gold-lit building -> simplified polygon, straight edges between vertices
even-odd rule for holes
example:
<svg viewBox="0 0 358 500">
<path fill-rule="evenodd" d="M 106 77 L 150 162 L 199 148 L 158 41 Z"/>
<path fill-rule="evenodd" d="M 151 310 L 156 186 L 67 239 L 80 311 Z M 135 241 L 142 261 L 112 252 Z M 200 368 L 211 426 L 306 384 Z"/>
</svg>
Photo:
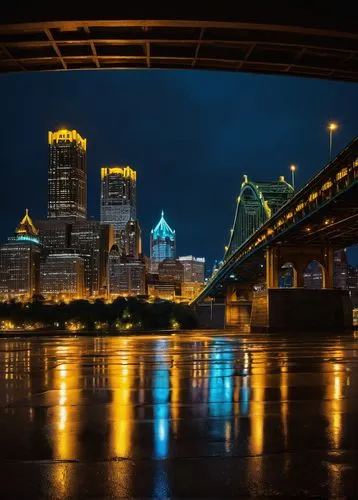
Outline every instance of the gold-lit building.
<svg viewBox="0 0 358 500">
<path fill-rule="evenodd" d="M 87 214 L 87 180 L 86 153 L 87 141 L 75 130 L 61 129 L 54 132 L 48 132 L 49 157 L 48 176 L 48 218 L 66 218 L 71 217 L 82 218 L 86 218 Z"/>
<path fill-rule="evenodd" d="M 101 202 L 100 215 L 101 223 L 114 225 L 115 231 L 116 243 L 123 246 L 123 233 L 129 220 L 136 220 L 136 172 L 128 166 L 113 166 L 111 167 L 101 167 Z"/>
<path fill-rule="evenodd" d="M 4 299 L 16 298 L 22 300 L 29 300 L 35 295 L 39 293 L 40 252 L 40 244 L 38 236 L 38 230 L 34 225 L 26 208 L 26 212 L 20 223 L 16 229 L 13 237 L 8 238 L 8 242 L 0 247 L 0 296 Z"/>
<path fill-rule="evenodd" d="M 192 282 L 184 281 L 181 285 L 181 295 L 183 299 L 186 299 L 191 300 L 197 296 L 205 286 L 203 283 L 196 282 Z"/>
</svg>

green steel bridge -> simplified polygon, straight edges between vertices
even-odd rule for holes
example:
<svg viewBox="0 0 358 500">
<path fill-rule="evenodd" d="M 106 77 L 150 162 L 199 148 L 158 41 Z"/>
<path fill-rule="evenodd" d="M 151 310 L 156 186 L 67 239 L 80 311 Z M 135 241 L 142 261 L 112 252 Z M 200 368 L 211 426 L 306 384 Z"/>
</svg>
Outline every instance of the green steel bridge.
<svg viewBox="0 0 358 500">
<path fill-rule="evenodd" d="M 258 183 L 250 182 L 246 176 L 242 184 L 231 235 L 222 264 L 199 295 L 190 303 L 193 305 L 199 303 L 209 296 L 214 297 L 223 286 L 233 281 L 237 283 L 254 283 L 266 276 L 266 287 L 278 287 L 278 273 L 281 266 L 288 262 L 292 263 L 299 273 L 297 286 L 303 286 L 303 271 L 310 260 L 318 260 L 325 272 L 325 287 L 332 287 L 332 262 L 329 262 L 328 250 L 344 248 L 358 242 L 358 138 L 357 137 L 300 190 L 294 194 L 292 187 L 281 178 L 276 182 Z"/>
</svg>

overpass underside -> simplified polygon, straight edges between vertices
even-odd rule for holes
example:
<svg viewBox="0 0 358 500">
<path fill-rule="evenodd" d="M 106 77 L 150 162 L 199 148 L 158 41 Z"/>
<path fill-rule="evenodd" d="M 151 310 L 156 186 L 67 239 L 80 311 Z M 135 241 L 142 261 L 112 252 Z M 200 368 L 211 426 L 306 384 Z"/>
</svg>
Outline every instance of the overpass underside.
<svg viewBox="0 0 358 500">
<path fill-rule="evenodd" d="M 236 22 L 205 20 L 67 20 L 63 21 L 31 22 L 6 24 L 0 21 L 0 72 L 87 69 L 198 69 L 300 76 L 358 82 L 358 39 L 355 33 L 348 31 L 259 22 Z"/>
</svg>

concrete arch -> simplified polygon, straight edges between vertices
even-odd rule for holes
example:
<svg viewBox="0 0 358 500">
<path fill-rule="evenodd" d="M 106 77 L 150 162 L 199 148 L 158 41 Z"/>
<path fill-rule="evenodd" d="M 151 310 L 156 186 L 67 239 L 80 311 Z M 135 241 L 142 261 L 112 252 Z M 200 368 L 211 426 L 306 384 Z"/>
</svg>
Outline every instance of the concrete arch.
<svg viewBox="0 0 358 500">
<path fill-rule="evenodd" d="M 303 270 L 303 288 L 319 289 L 326 288 L 327 277 L 327 273 L 325 267 L 319 260 L 313 259 L 307 263 Z"/>
</svg>

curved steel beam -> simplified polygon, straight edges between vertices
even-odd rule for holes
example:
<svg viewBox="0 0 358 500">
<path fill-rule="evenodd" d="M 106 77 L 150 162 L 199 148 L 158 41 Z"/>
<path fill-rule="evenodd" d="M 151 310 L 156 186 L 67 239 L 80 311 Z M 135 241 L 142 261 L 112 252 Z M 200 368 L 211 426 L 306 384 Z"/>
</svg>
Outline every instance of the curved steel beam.
<svg viewBox="0 0 358 500">
<path fill-rule="evenodd" d="M 347 21 L 347 29 L 336 29 L 323 25 L 321 27 L 259 22 L 244 22 L 215 20 L 163 19 L 51 20 L 42 22 L 0 23 L 0 72 L 86 69 L 169 68 L 186 69 L 208 69 L 302 76 L 358 82 L 358 31 L 350 31 L 351 27 Z"/>
</svg>

